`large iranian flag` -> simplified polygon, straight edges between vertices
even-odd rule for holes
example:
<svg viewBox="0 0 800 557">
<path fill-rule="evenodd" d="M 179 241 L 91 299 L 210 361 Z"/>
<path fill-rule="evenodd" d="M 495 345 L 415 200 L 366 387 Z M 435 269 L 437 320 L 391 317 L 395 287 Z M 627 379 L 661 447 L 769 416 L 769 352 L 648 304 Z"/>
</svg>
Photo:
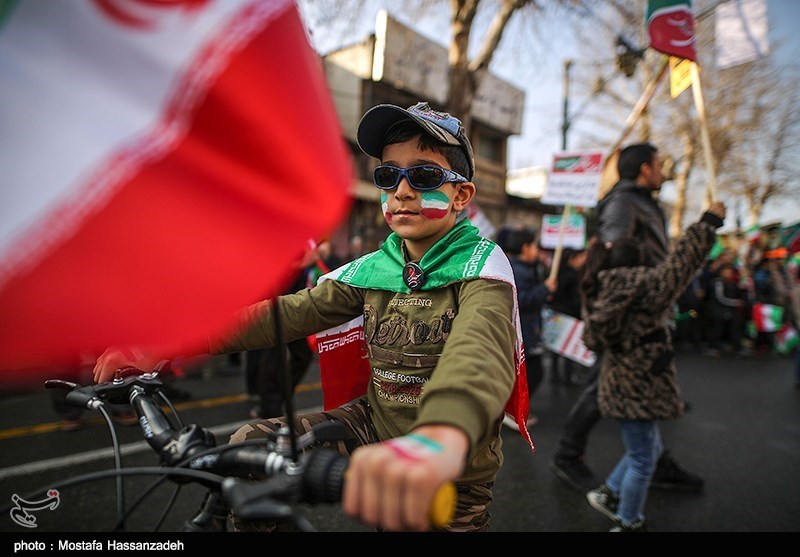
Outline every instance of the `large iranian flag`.
<svg viewBox="0 0 800 557">
<path fill-rule="evenodd" d="M 110 344 L 135 344 L 172 350 L 201 344 L 207 335 L 225 332 L 237 308 L 279 291 L 291 277 L 291 263 L 302 255 L 309 240 L 327 236 L 347 214 L 352 167 L 318 57 L 311 47 L 293 0 L 62 0 L 50 2 L 23 0 L 0 5 L 0 168 L 2 175 L 0 234 L 0 369 L 6 378 L 15 370 L 67 365 L 81 355 L 95 356 Z"/>
<path fill-rule="evenodd" d="M 648 0 L 645 18 L 651 48 L 665 54 L 687 59 L 692 61 L 696 60 L 694 22 L 691 6 L 691 0 Z"/>
</svg>

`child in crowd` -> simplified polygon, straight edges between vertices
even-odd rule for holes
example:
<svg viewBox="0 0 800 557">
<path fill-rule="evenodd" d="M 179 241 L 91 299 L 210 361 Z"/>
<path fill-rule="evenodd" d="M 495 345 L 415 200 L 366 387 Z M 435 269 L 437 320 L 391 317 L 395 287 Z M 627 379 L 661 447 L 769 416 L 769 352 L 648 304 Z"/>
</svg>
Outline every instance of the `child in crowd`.
<svg viewBox="0 0 800 557">
<path fill-rule="evenodd" d="M 711 280 L 708 296 L 708 318 L 709 326 L 707 334 L 708 342 L 707 355 L 720 356 L 723 341 L 727 341 L 733 352 L 742 355 L 747 354 L 742 345 L 748 306 L 747 291 L 740 284 L 738 271 L 733 263 L 725 263 L 719 267 L 717 276 Z"/>
<path fill-rule="evenodd" d="M 552 296 L 558 285 L 557 279 L 540 276 L 538 263 L 540 250 L 536 233 L 533 228 L 520 225 L 506 227 L 497 235 L 498 243 L 509 258 L 513 271 L 516 284 L 525 355 L 528 391 L 531 398 L 537 390 L 543 378 L 543 370 L 542 355 L 544 351 L 542 344 L 542 310 L 545 304 Z M 504 420 L 504 424 L 513 429 L 519 431 L 515 420 L 509 416 Z M 525 426 L 532 427 L 539 421 L 535 414 L 531 414 Z"/>
</svg>

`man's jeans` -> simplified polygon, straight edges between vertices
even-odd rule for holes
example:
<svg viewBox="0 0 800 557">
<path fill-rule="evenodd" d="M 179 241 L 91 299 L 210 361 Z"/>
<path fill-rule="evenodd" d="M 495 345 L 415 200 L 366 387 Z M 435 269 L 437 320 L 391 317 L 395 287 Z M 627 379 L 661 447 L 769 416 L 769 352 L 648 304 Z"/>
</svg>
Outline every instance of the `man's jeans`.
<svg viewBox="0 0 800 557">
<path fill-rule="evenodd" d="M 644 519 L 643 512 L 649 485 L 659 457 L 663 449 L 659 427 L 656 421 L 617 419 L 621 425 L 622 437 L 626 452 L 606 480 L 606 484 L 619 498 L 617 516 L 624 525 L 629 525 L 639 518 Z"/>
</svg>

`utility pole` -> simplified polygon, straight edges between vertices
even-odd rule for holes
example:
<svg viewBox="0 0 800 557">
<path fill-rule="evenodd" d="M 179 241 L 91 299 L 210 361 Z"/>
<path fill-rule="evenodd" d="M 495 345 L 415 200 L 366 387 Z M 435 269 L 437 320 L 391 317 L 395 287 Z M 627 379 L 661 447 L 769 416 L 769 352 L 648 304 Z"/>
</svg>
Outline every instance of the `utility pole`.
<svg viewBox="0 0 800 557">
<path fill-rule="evenodd" d="M 570 72 L 573 62 L 571 59 L 566 59 L 564 63 L 563 100 L 562 132 L 562 150 L 567 150 L 567 138 L 570 125 L 569 110 L 569 98 L 570 76 Z"/>
</svg>

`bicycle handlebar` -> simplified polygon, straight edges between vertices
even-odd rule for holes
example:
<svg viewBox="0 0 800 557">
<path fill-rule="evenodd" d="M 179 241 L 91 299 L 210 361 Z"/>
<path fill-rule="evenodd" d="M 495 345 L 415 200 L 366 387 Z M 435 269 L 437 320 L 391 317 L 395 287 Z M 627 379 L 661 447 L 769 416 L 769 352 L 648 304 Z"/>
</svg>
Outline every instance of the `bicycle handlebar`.
<svg viewBox="0 0 800 557">
<path fill-rule="evenodd" d="M 112 382 L 86 386 L 59 380 L 49 380 L 44 383 L 47 388 L 62 388 L 71 389 L 65 396 L 66 403 L 82 408 L 95 409 L 106 402 L 129 402 L 139 418 L 139 424 L 148 443 L 166 465 L 173 466 L 187 465 L 191 468 L 205 471 L 222 476 L 232 475 L 242 477 L 267 477 L 283 470 L 290 462 L 288 455 L 275 448 L 265 450 L 248 446 L 225 446 L 221 452 L 205 454 L 208 450 L 216 447 L 217 443 L 212 433 L 193 423 L 177 430 L 172 424 L 159 403 L 153 398 L 164 386 L 157 373 L 144 373 L 138 370 L 137 375 L 128 372 L 127 376 L 115 378 Z M 310 444 L 311 439 L 304 437 L 304 444 Z"/>
<path fill-rule="evenodd" d="M 320 447 L 301 453 L 297 460 L 292 459 L 286 438 L 289 433 L 283 430 L 277 433 L 277 438 L 268 439 L 266 448 L 240 445 L 218 447 L 212 433 L 194 424 L 176 430 L 161 407 L 153 398 L 164 385 L 157 372 L 147 373 L 135 368 L 126 368 L 119 371 L 111 382 L 85 386 L 62 380 L 47 380 L 45 387 L 68 389 L 65 399 L 68 404 L 82 408 L 97 409 L 105 403 L 130 403 L 139 418 L 139 424 L 148 443 L 167 466 L 183 466 L 225 477 L 221 484 L 222 496 L 236 514 L 243 519 L 285 518 L 294 514 L 291 508 L 277 502 L 300 503 L 340 503 L 350 458 L 330 448 Z M 456 500 L 455 485 L 448 481 L 436 492 L 429 511 L 429 519 L 435 527 L 445 527 L 452 518 Z M 340 440 L 344 426 L 335 422 L 327 422 L 316 426 L 296 440 L 298 449 L 306 449 L 315 443 Z M 198 481 L 216 489 L 210 482 L 176 475 L 174 481 Z M 263 482 L 253 482 L 248 479 L 267 479 Z"/>
</svg>

